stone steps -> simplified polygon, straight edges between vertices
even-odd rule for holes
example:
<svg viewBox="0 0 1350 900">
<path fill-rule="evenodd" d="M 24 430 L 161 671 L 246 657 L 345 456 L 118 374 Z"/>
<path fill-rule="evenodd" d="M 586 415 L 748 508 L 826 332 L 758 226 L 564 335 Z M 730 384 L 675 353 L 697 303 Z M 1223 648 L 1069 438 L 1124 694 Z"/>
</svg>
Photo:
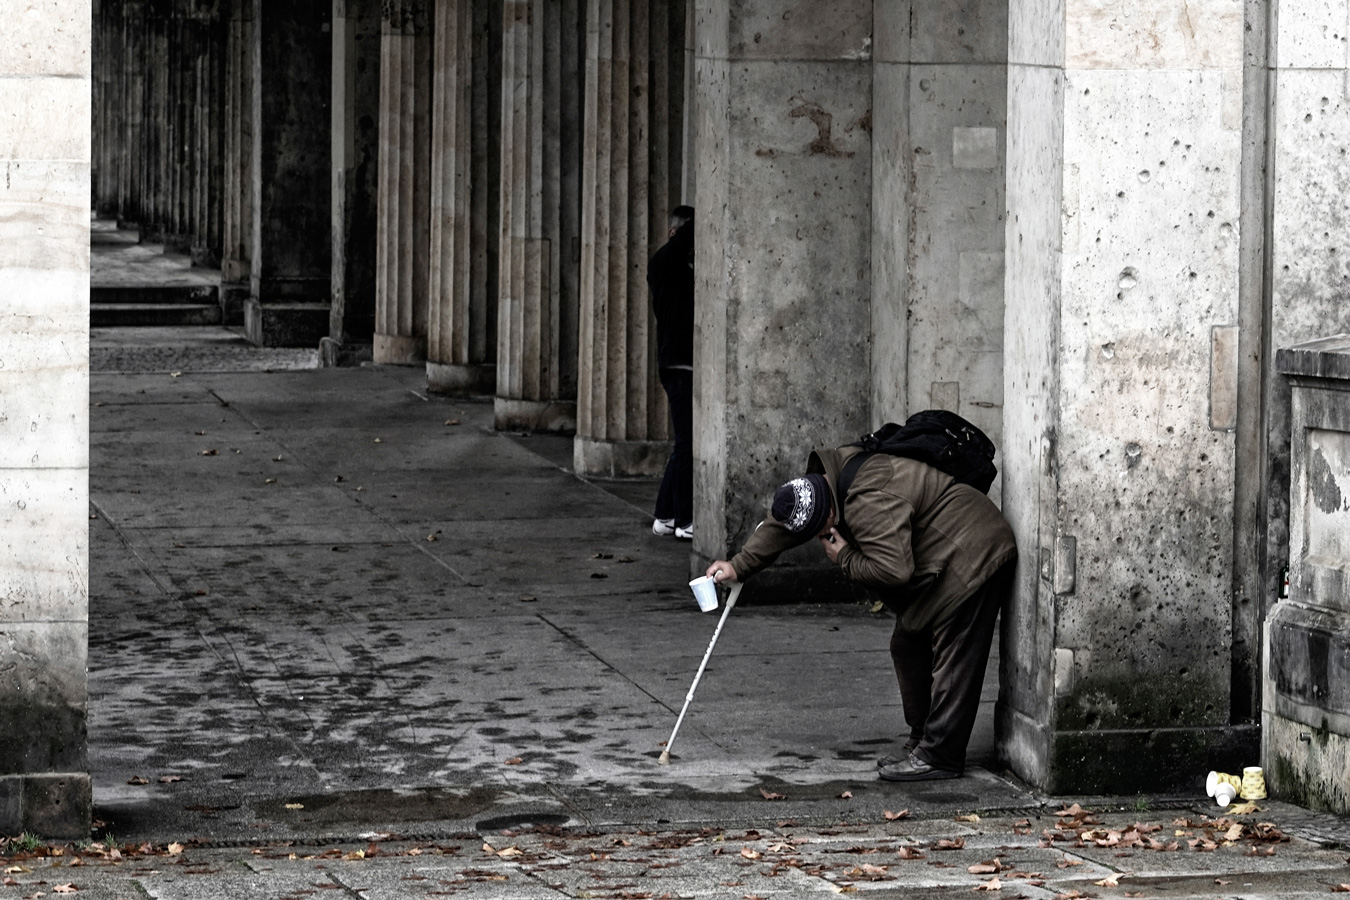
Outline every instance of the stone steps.
<svg viewBox="0 0 1350 900">
<path fill-rule="evenodd" d="M 90 305 L 90 327 L 109 327 L 217 325 L 223 323 L 219 303 L 182 303 L 148 302 L 128 303 L 98 302 Z"/>
<path fill-rule="evenodd" d="M 219 287 L 215 284 L 158 284 L 133 286 L 121 285 L 91 285 L 90 294 L 91 305 L 118 304 L 219 304 Z"/>
</svg>

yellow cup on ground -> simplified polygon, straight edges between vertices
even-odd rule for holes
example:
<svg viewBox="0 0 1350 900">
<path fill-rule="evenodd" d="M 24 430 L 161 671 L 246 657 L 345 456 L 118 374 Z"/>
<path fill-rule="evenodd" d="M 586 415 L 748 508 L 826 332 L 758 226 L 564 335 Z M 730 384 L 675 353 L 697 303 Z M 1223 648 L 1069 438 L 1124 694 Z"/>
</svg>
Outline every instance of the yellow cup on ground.
<svg viewBox="0 0 1350 900">
<path fill-rule="evenodd" d="M 1238 795 L 1247 800 L 1259 800 L 1267 797 L 1263 771 L 1260 767 L 1244 767 Z"/>
<path fill-rule="evenodd" d="M 1215 797 L 1217 789 L 1219 785 L 1226 784 L 1232 787 L 1235 794 L 1240 793 L 1242 780 L 1239 776 L 1219 772 L 1215 771 L 1211 771 L 1207 776 L 1206 787 L 1208 797 Z"/>
</svg>

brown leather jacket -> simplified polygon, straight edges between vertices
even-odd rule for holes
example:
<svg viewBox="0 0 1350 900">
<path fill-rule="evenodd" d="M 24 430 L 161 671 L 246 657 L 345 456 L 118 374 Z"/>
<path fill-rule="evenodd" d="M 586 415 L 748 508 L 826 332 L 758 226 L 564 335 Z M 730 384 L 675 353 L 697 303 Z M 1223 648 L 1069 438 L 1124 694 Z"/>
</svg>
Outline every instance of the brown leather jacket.
<svg viewBox="0 0 1350 900">
<path fill-rule="evenodd" d="M 845 522 L 853 540 L 839 552 L 838 563 L 848 578 L 874 590 L 896 611 L 900 629 L 915 632 L 948 619 L 1001 566 L 1017 557 L 1013 532 L 995 504 L 979 491 L 920 461 L 878 453 L 859 468 L 844 500 Z M 731 562 L 739 578 L 745 579 L 771 565 L 784 550 L 802 542 L 769 514 Z M 825 475 L 837 510 L 837 478 L 845 460 L 860 451 L 857 447 L 817 450 L 809 457 L 807 471 Z"/>
</svg>

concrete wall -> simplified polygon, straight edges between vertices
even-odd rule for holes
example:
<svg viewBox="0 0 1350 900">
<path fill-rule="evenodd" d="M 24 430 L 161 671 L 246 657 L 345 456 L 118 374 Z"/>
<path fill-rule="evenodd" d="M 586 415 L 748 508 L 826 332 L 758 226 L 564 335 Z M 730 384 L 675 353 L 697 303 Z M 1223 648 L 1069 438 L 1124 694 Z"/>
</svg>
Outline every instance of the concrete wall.
<svg viewBox="0 0 1350 900">
<path fill-rule="evenodd" d="M 0 291 L 7 323 L 0 344 L 0 563 L 0 834 L 30 830 L 54 837 L 87 837 L 92 796 L 87 763 L 86 715 L 88 591 L 88 339 L 90 175 L 90 5 L 88 0 L 55 0 L 43 6 L 43 15 L 9 15 L 0 54 L 0 151 Z"/>
<path fill-rule="evenodd" d="M 860 435 L 869 425 L 871 281 L 871 0 L 829 4 L 759 0 L 697 3 L 695 31 L 696 182 L 699 225 L 696 238 L 695 457 L 695 549 L 703 558 L 738 547 L 761 518 L 776 485 L 803 468 L 809 449 Z M 791 572 L 781 563 L 751 586 L 767 591 Z"/>
<path fill-rule="evenodd" d="M 1237 368 L 1238 218 L 1240 212 L 1242 5 L 1232 0 L 1211 0 L 1196 11 L 1180 0 L 1157 2 L 1141 13 L 1085 0 L 1013 3 L 1010 12 L 1005 458 L 1004 504 L 1020 540 L 1022 557 L 1017 596 L 1005 619 L 1005 690 L 999 716 L 1009 756 L 1019 773 L 1054 790 L 1107 790 L 1124 782 L 1140 790 L 1179 786 L 1207 762 L 1252 752 L 1253 730 L 1229 727 Z M 1207 25 L 1201 37 L 1189 16 L 1202 14 Z"/>
<path fill-rule="evenodd" d="M 1003 379 L 1003 241 L 1007 26 L 1007 0 L 882 0 L 875 4 L 873 254 L 873 425 L 926 408 L 947 408 L 966 416 L 1001 444 Z"/>
</svg>

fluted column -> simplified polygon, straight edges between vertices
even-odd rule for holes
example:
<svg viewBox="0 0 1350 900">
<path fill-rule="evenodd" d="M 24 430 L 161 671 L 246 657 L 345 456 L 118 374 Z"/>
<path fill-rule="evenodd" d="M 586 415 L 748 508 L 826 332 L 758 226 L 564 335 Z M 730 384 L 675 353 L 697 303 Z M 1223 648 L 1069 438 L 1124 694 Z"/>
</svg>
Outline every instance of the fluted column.
<svg viewBox="0 0 1350 900">
<path fill-rule="evenodd" d="M 352 365 L 371 358 L 375 319 L 378 242 L 378 195 L 379 135 L 375 123 L 379 119 L 380 87 L 381 3 L 377 0 L 333 0 L 332 208 L 331 231 L 333 253 L 332 302 L 328 337 L 321 342 L 321 355 L 324 365 Z"/>
<path fill-rule="evenodd" d="M 126 0 L 118 5 L 120 16 L 120 44 L 123 64 L 117 71 L 122 128 L 121 148 L 118 152 L 121 160 L 115 200 L 119 227 L 130 227 L 141 220 L 141 197 L 144 97 L 145 0 Z"/>
<path fill-rule="evenodd" d="M 494 84 L 486 50 L 491 34 L 487 12 L 490 4 L 481 0 L 440 0 L 436 5 L 435 38 L 435 81 L 432 132 L 431 262 L 429 277 L 430 299 L 428 326 L 427 377 L 429 389 L 451 393 L 490 393 L 495 387 L 496 296 L 488 291 L 494 260 L 486 245 L 493 218 L 486 206 L 490 188 L 494 187 L 485 170 L 493 144 L 487 113 L 490 103 L 488 86 Z"/>
<path fill-rule="evenodd" d="M 495 423 L 497 428 L 563 432 L 575 428 L 578 270 L 574 247 L 579 238 L 580 87 L 574 74 L 581 70 L 578 48 L 580 20 L 579 0 L 511 0 L 504 4 L 502 68 L 501 235 Z"/>
<path fill-rule="evenodd" d="M 648 256 L 665 241 L 667 212 L 679 203 L 680 162 L 671 160 L 671 135 L 680 135 L 683 88 L 679 44 L 671 42 L 672 19 L 679 19 L 675 33 L 682 36 L 683 5 L 659 0 L 588 0 L 587 13 L 585 124 L 582 202 L 580 341 L 577 434 L 574 445 L 574 469 L 582 473 L 612 475 L 659 474 L 668 456 L 668 411 L 657 370 L 655 333 L 645 277 Z"/>
<path fill-rule="evenodd" d="M 189 137 L 192 142 L 190 233 L 193 264 L 214 267 L 220 265 L 222 242 L 221 210 L 223 193 L 224 83 L 223 57 L 225 32 L 220 13 L 221 0 L 196 0 L 192 24 L 199 53 L 195 62 L 195 126 Z"/>
<path fill-rule="evenodd" d="M 374 358 L 376 363 L 417 364 L 426 359 L 430 218 L 430 170 L 431 33 L 430 0 L 391 0 L 385 2 L 381 42 L 380 84 L 377 283 Z"/>
<path fill-rule="evenodd" d="M 224 0 L 227 4 L 227 26 L 223 123 L 221 304 L 225 324 L 242 325 L 244 320 L 244 305 L 249 295 L 250 257 L 252 238 L 252 204 L 253 124 L 251 112 L 253 68 L 253 0 Z"/>
</svg>

